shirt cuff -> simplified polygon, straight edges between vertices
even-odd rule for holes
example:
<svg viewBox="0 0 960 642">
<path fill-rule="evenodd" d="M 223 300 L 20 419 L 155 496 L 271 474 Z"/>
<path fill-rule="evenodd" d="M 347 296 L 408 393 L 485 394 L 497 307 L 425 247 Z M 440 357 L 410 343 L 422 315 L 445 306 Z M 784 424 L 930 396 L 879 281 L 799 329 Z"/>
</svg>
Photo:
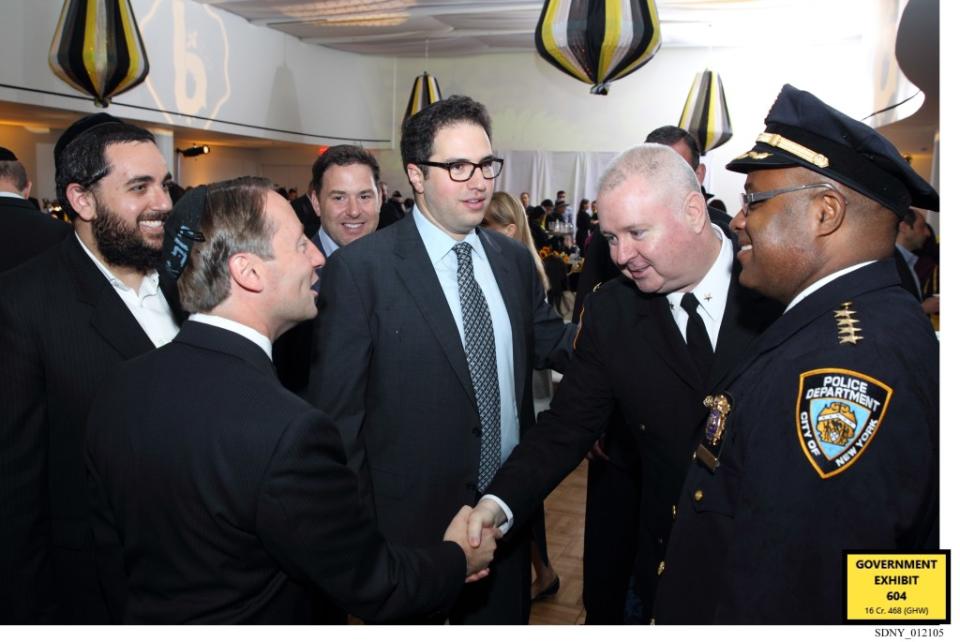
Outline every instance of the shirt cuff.
<svg viewBox="0 0 960 642">
<path fill-rule="evenodd" d="M 493 495 L 488 494 L 481 497 L 480 500 L 488 499 L 496 503 L 501 509 L 506 516 L 506 521 L 498 527 L 502 534 L 505 535 L 513 525 L 514 517 L 512 512 L 506 504 L 499 498 Z"/>
</svg>

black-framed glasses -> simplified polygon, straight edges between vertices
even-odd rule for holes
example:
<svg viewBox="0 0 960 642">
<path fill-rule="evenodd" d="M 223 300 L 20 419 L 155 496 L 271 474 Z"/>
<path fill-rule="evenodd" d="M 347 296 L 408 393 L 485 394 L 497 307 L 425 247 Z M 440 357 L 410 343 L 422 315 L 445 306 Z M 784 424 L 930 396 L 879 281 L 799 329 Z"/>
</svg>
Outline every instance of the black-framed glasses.
<svg viewBox="0 0 960 642">
<path fill-rule="evenodd" d="M 419 161 L 410 161 L 415 164 L 446 169 L 451 179 L 456 182 L 465 182 L 471 179 L 475 171 L 479 168 L 484 179 L 494 179 L 498 177 L 502 171 L 504 160 L 499 158 L 487 158 L 478 163 L 474 163 L 470 161 L 462 160 L 447 162 Z"/>
<path fill-rule="evenodd" d="M 817 188 L 824 188 L 836 190 L 836 187 L 827 183 L 813 183 L 762 192 L 740 193 L 741 207 L 744 212 L 749 211 L 750 206 L 759 204 L 782 194 L 803 190 Z"/>
</svg>

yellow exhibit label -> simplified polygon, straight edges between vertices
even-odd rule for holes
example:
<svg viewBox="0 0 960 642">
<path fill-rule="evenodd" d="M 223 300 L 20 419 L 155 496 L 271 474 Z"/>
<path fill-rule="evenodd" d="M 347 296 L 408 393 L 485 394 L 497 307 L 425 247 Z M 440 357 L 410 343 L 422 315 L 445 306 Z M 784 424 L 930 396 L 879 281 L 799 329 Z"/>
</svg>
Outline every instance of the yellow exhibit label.
<svg viewBox="0 0 960 642">
<path fill-rule="evenodd" d="M 846 588 L 846 620 L 851 621 L 908 621 L 949 622 L 948 600 L 949 570 L 949 551 L 918 553 L 886 552 L 871 551 L 867 552 L 847 552 L 845 564 Z"/>
</svg>

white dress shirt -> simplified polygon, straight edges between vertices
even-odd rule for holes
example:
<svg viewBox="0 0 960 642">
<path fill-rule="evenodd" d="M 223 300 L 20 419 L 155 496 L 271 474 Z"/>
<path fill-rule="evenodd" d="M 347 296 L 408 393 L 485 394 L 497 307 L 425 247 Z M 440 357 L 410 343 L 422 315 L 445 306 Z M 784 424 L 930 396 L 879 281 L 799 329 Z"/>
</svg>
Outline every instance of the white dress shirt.
<svg viewBox="0 0 960 642">
<path fill-rule="evenodd" d="M 476 231 L 472 231 L 462 240 L 471 246 L 474 277 L 484 295 L 491 317 L 494 332 L 501 411 L 501 464 L 505 461 L 519 441 L 519 417 L 514 382 L 514 363 L 512 327 L 505 304 L 491 266 Z M 464 339 L 463 321 L 457 276 L 458 262 L 454 248 L 459 242 L 428 220 L 415 205 L 413 212 L 415 222 L 439 281 L 463 343 Z"/>
<path fill-rule="evenodd" d="M 703 322 L 715 352 L 725 309 L 732 271 L 733 255 L 733 243 L 721 230 L 718 226 L 711 224 L 712 229 L 722 243 L 720 251 L 711 268 L 692 291 L 699 303 L 697 311 Z M 677 291 L 666 295 L 672 316 L 685 341 L 688 313 L 679 305 L 685 293 Z"/>
<path fill-rule="evenodd" d="M 80 245 L 95 265 L 109 282 L 156 348 L 167 344 L 175 337 L 179 330 L 171 309 L 159 286 L 159 276 L 157 270 L 152 270 L 144 276 L 138 291 L 135 291 L 118 279 L 87 247 L 77 234 Z"/>
<path fill-rule="evenodd" d="M 194 313 L 190 315 L 189 320 L 220 328 L 238 334 L 256 344 L 272 360 L 272 344 L 268 337 L 248 326 L 227 318 L 215 315 L 200 313 Z"/>
<path fill-rule="evenodd" d="M 816 281 L 796 295 L 786 308 L 784 314 L 794 307 L 805 298 L 834 280 L 848 273 L 875 262 L 875 260 L 871 260 L 847 267 L 830 274 Z"/>
</svg>

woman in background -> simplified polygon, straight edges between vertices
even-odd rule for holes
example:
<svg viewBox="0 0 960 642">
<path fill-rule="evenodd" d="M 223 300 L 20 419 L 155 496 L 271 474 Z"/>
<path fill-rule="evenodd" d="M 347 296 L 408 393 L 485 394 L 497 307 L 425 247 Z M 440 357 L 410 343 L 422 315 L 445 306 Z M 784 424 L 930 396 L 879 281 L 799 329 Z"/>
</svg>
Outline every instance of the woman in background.
<svg viewBox="0 0 960 642">
<path fill-rule="evenodd" d="M 516 198 L 505 192 L 495 192 L 485 214 L 482 225 L 487 228 L 513 238 L 527 247 L 532 257 L 545 291 L 549 290 L 549 285 L 542 261 L 534 244 L 524 208 Z M 534 601 L 556 594 L 559 589 L 559 578 L 548 561 L 544 514 L 542 508 L 532 520 L 532 534 L 531 557 L 536 577 L 530 590 Z M 534 370 L 532 386 L 535 414 L 547 409 L 552 397 L 552 383 L 550 370 Z"/>
</svg>

